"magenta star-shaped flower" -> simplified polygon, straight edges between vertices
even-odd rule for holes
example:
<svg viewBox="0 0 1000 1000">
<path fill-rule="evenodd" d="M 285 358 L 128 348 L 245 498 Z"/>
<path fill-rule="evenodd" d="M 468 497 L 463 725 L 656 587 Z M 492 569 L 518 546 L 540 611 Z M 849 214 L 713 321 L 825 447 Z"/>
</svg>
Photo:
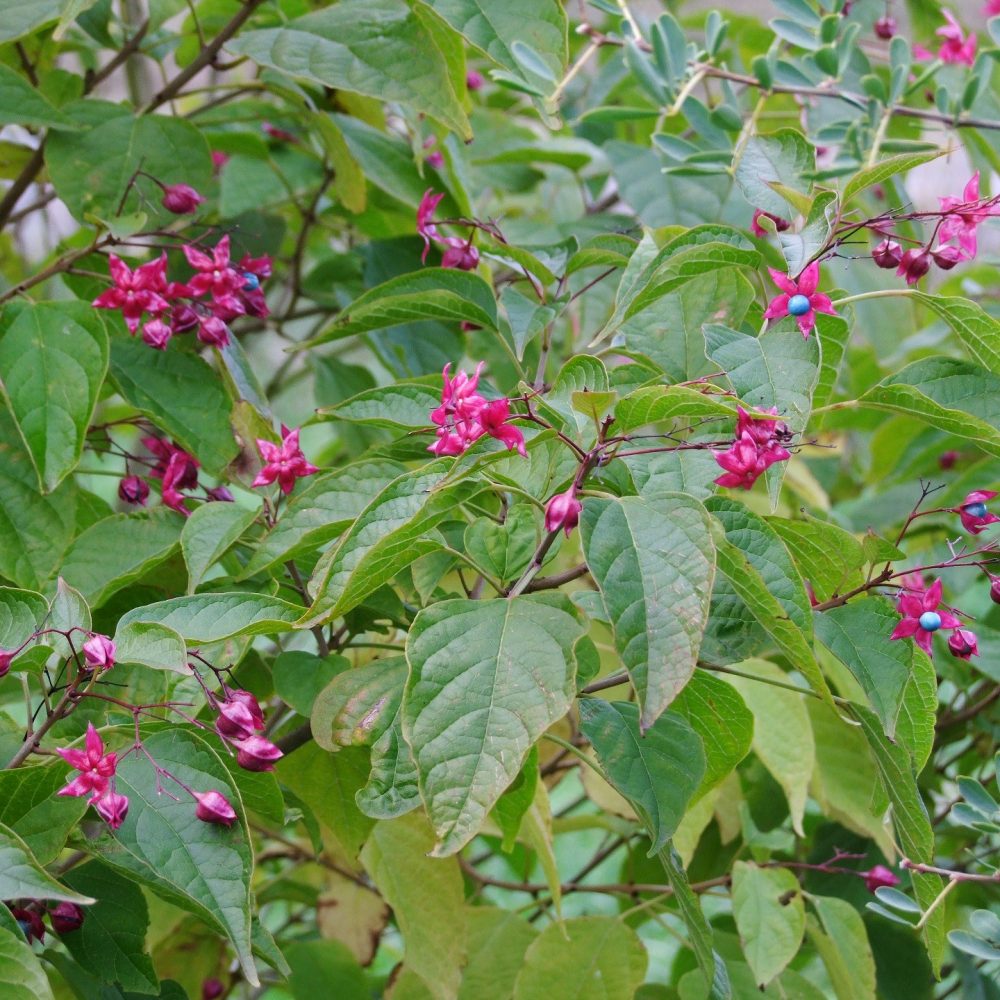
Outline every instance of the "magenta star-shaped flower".
<svg viewBox="0 0 1000 1000">
<path fill-rule="evenodd" d="M 959 514 L 963 527 L 972 534 L 978 535 L 990 524 L 1000 522 L 1000 517 L 988 511 L 985 504 L 998 495 L 996 491 L 984 490 L 970 492 L 960 505 L 951 511 Z"/>
<path fill-rule="evenodd" d="M 252 484 L 253 488 L 269 485 L 277 481 L 284 494 L 290 493 L 297 479 L 314 474 L 320 470 L 307 461 L 299 445 L 299 429 L 291 430 L 282 425 L 283 442 L 280 446 L 266 440 L 258 439 L 257 446 L 265 464 Z"/>
<path fill-rule="evenodd" d="M 105 753 L 103 740 L 92 723 L 88 723 L 85 739 L 85 750 L 57 748 L 56 752 L 69 764 L 80 773 L 59 790 L 58 795 L 77 797 L 92 793 L 101 794 L 107 789 L 109 778 L 115 774 L 117 759 L 116 753 Z"/>
<path fill-rule="evenodd" d="M 979 190 L 980 174 L 977 170 L 966 184 L 961 198 L 952 196 L 939 197 L 941 212 L 946 213 L 938 233 L 941 244 L 956 240 L 965 257 L 971 259 L 977 254 L 977 227 L 998 212 L 983 207 L 980 203 L 981 199 Z"/>
<path fill-rule="evenodd" d="M 953 630 L 961 627 L 961 621 L 948 611 L 939 608 L 942 596 L 942 584 L 939 577 L 923 594 L 905 593 L 899 598 L 898 609 L 903 616 L 891 635 L 892 640 L 910 637 L 929 655 L 932 650 L 932 638 L 934 633 L 942 629 Z"/>
<path fill-rule="evenodd" d="M 121 311 L 130 332 L 135 333 L 145 312 L 157 315 L 169 309 L 170 305 L 165 295 L 167 291 L 166 272 L 167 257 L 165 253 L 159 258 L 142 265 L 133 271 L 116 254 L 109 254 L 109 270 L 115 286 L 101 293 L 92 303 L 93 307 Z"/>
<path fill-rule="evenodd" d="M 789 315 L 794 316 L 804 337 L 808 337 L 815 324 L 817 312 L 836 315 L 829 297 L 816 291 L 819 281 L 819 264 L 815 260 L 801 272 L 797 280 L 793 280 L 790 276 L 772 268 L 767 268 L 772 279 L 782 292 L 771 300 L 764 315 L 768 319 L 777 319 Z"/>
<path fill-rule="evenodd" d="M 182 247 L 188 262 L 197 272 L 187 283 L 187 288 L 193 296 L 210 295 L 214 305 L 234 316 L 243 314 L 245 309 L 241 300 L 236 293 L 241 290 L 246 280 L 243 275 L 232 266 L 230 260 L 230 241 L 228 235 L 221 238 L 213 250 L 211 257 L 189 245 Z"/>
</svg>

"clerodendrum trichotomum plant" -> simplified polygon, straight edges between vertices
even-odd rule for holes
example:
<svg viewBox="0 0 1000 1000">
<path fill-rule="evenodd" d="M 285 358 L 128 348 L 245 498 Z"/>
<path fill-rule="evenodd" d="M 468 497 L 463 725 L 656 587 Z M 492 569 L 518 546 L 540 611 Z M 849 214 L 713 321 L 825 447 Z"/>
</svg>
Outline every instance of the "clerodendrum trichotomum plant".
<svg viewBox="0 0 1000 1000">
<path fill-rule="evenodd" d="M 0 1000 L 215 1000 L 635 1000 L 997 998 L 1000 960 L 1000 548 L 1000 15 L 998 0 L 947 11 L 932 0 L 779 0 L 729 15 L 643 0 L 0 0 L 0 901 Z"/>
</svg>

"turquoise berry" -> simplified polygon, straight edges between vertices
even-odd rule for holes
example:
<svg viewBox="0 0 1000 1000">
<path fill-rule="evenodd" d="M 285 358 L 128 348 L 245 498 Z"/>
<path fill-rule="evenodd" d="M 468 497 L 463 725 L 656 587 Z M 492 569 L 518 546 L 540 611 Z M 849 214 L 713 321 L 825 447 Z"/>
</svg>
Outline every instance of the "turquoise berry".
<svg viewBox="0 0 1000 1000">
<path fill-rule="evenodd" d="M 987 513 L 987 509 L 985 504 L 981 502 L 976 502 L 964 506 L 963 509 L 968 515 L 977 518 L 985 517 Z"/>
<path fill-rule="evenodd" d="M 919 618 L 919 624 L 922 629 L 929 632 L 933 632 L 937 630 L 941 627 L 941 617 L 937 612 L 931 611 L 926 611 L 921 614 Z"/>
<path fill-rule="evenodd" d="M 790 297 L 788 304 L 788 311 L 791 316 L 801 316 L 809 312 L 811 308 L 810 300 L 804 295 L 797 294 Z"/>
<path fill-rule="evenodd" d="M 244 272 L 243 275 L 244 281 L 243 290 L 248 291 L 254 291 L 260 288 L 260 282 L 258 277 L 254 274 L 250 272 Z"/>
</svg>

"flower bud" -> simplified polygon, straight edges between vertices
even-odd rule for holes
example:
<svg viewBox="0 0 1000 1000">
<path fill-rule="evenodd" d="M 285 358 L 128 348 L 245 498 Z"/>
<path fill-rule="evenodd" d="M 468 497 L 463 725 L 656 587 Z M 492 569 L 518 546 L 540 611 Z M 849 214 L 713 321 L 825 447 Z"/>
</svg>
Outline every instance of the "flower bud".
<svg viewBox="0 0 1000 1000">
<path fill-rule="evenodd" d="M 17 654 L 17 651 L 9 651 L 0 649 L 0 677 L 5 676 L 8 672 L 13 661 Z"/>
<path fill-rule="evenodd" d="M 120 480 L 118 488 L 118 496 L 124 503 L 145 505 L 150 492 L 149 487 L 145 480 L 137 475 L 129 475 Z"/>
<path fill-rule="evenodd" d="M 224 486 L 220 485 L 206 491 L 208 497 L 211 501 L 224 502 L 236 502 L 233 494 Z"/>
<path fill-rule="evenodd" d="M 156 317 L 143 325 L 142 338 L 143 342 L 154 349 L 165 351 L 174 331 L 171 326 Z"/>
<path fill-rule="evenodd" d="M 110 786 L 103 793 L 90 799 L 89 802 L 112 829 L 119 829 L 127 815 L 129 802 L 126 796 L 115 793 Z"/>
<path fill-rule="evenodd" d="M 443 253 L 441 263 L 442 268 L 454 268 L 466 271 L 474 270 L 478 266 L 479 258 L 479 251 L 469 243 L 457 241 L 450 245 Z"/>
<path fill-rule="evenodd" d="M 442 152 L 435 150 L 426 155 L 426 163 L 437 170 L 444 166 L 444 158 Z"/>
<path fill-rule="evenodd" d="M 54 907 L 49 914 L 53 930 L 62 935 L 79 929 L 84 921 L 85 915 L 84 910 L 79 906 L 73 903 L 64 901 Z"/>
<path fill-rule="evenodd" d="M 968 661 L 972 655 L 978 655 L 977 637 L 969 630 L 959 628 L 953 631 L 948 641 L 948 647 L 953 656 Z"/>
<path fill-rule="evenodd" d="M 216 731 L 223 737 L 236 740 L 244 740 L 251 736 L 256 727 L 254 718 L 250 710 L 244 705 L 235 701 L 228 701 L 219 705 L 219 715 L 215 724 Z"/>
<path fill-rule="evenodd" d="M 935 264 L 942 270 L 950 270 L 967 257 L 960 248 L 953 246 L 942 246 L 933 251 L 931 255 Z"/>
<path fill-rule="evenodd" d="M 959 452 L 954 450 L 950 450 L 941 454 L 938 459 L 939 467 L 943 470 L 950 470 L 955 466 L 960 456 Z"/>
<path fill-rule="evenodd" d="M 213 174 L 218 175 L 222 168 L 230 160 L 230 155 L 222 151 L 216 150 L 211 150 L 211 160 L 213 168 Z"/>
<path fill-rule="evenodd" d="M 872 252 L 872 257 L 877 266 L 881 268 L 890 269 L 898 267 L 901 261 L 903 254 L 902 248 L 898 242 L 889 239 L 885 239 L 874 248 Z"/>
<path fill-rule="evenodd" d="M 993 603 L 1000 604 L 1000 576 L 990 576 L 990 597 Z"/>
<path fill-rule="evenodd" d="M 279 748 L 265 738 L 258 736 L 252 736 L 237 743 L 237 762 L 240 767 L 250 771 L 271 771 L 274 767 L 274 762 L 284 756 Z"/>
<path fill-rule="evenodd" d="M 174 334 L 180 334 L 189 332 L 195 329 L 200 324 L 200 317 L 198 313 L 192 306 L 185 304 L 179 304 L 172 309 L 170 315 L 170 324 Z"/>
<path fill-rule="evenodd" d="M 483 75 L 475 70 L 468 70 L 466 76 L 466 85 L 468 90 L 475 92 L 482 88 L 485 82 Z"/>
<path fill-rule="evenodd" d="M 203 981 L 201 990 L 202 1000 L 218 1000 L 225 994 L 225 985 L 217 978 L 213 977 Z"/>
<path fill-rule="evenodd" d="M 86 666 L 92 670 L 97 669 L 110 670 L 115 664 L 116 644 L 106 635 L 94 633 L 83 645 L 83 650 Z"/>
<path fill-rule="evenodd" d="M 271 138 L 279 141 L 294 144 L 298 143 L 298 137 L 289 131 L 274 125 L 269 122 L 264 122 L 261 126 L 262 131 Z"/>
<path fill-rule="evenodd" d="M 879 887 L 895 887 L 900 883 L 900 879 L 893 871 L 886 867 L 881 865 L 877 865 L 868 871 L 861 873 L 865 879 L 866 888 L 873 894 Z"/>
<path fill-rule="evenodd" d="M 209 316 L 202 319 L 197 334 L 198 340 L 207 344 L 219 347 L 225 347 L 229 342 L 229 332 L 225 322 L 216 316 Z"/>
<path fill-rule="evenodd" d="M 914 284 L 927 273 L 930 267 L 930 255 L 925 248 L 915 248 L 906 251 L 902 256 L 897 272 L 897 276 L 905 276 L 907 284 Z"/>
<path fill-rule="evenodd" d="M 190 214 L 195 212 L 200 204 L 206 200 L 194 188 L 184 184 L 163 186 L 164 196 L 161 203 L 170 212 L 176 214 Z"/>
<path fill-rule="evenodd" d="M 11 913 L 17 922 L 29 943 L 34 939 L 44 941 L 45 928 L 40 915 L 35 909 L 19 908 L 11 908 Z"/>
<path fill-rule="evenodd" d="M 562 529 L 568 538 L 573 528 L 578 525 L 582 505 L 575 495 L 575 490 L 572 486 L 567 492 L 554 495 L 546 505 L 545 516 L 545 526 L 547 531 L 552 532 Z"/>
<path fill-rule="evenodd" d="M 875 21 L 874 26 L 875 33 L 880 39 L 887 40 L 893 38 L 897 31 L 897 24 L 895 18 L 888 16 L 884 16 Z"/>
<path fill-rule="evenodd" d="M 257 698 L 250 692 L 242 689 L 236 689 L 229 692 L 227 702 L 240 704 L 248 710 L 253 720 L 253 728 L 257 730 L 263 730 L 265 726 L 264 715 Z"/>
<path fill-rule="evenodd" d="M 193 793 L 197 803 L 195 813 L 198 819 L 204 822 L 227 826 L 231 826 L 237 819 L 236 814 L 226 797 L 217 791 L 213 790 L 203 793 Z"/>
</svg>

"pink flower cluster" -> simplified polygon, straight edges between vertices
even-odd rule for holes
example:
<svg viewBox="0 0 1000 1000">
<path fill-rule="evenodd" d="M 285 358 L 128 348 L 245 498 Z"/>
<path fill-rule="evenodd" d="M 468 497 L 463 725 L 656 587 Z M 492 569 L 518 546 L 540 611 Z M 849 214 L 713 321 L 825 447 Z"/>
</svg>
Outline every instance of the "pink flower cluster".
<svg viewBox="0 0 1000 1000">
<path fill-rule="evenodd" d="M 258 733 L 265 728 L 264 715 L 256 698 L 251 692 L 243 690 L 226 691 L 226 700 L 214 703 L 218 713 L 215 724 L 216 731 L 221 738 L 236 749 L 238 766 L 250 771 L 273 771 L 275 762 L 283 756 L 279 748 Z"/>
<path fill-rule="evenodd" d="M 106 753 L 103 740 L 92 723 L 88 723 L 84 750 L 57 748 L 57 753 L 79 773 L 59 791 L 57 795 L 78 797 L 90 794 L 88 802 L 112 829 L 118 829 L 126 817 L 129 803 L 127 797 L 116 792 L 114 781 L 117 765 L 117 756 L 114 752 Z"/>
<path fill-rule="evenodd" d="M 277 481 L 282 492 L 287 495 L 292 490 L 297 479 L 315 474 L 320 469 L 307 461 L 299 445 L 299 429 L 291 430 L 283 424 L 281 430 L 283 440 L 280 446 L 268 440 L 258 439 L 256 443 L 265 464 L 251 485 L 255 487 L 269 486 Z"/>
<path fill-rule="evenodd" d="M 735 440 L 728 450 L 714 452 L 715 460 L 725 473 L 713 481 L 722 487 L 751 489 L 759 476 L 769 467 L 777 462 L 788 460 L 792 456 L 784 446 L 792 437 L 784 421 L 751 417 L 742 407 L 737 407 L 738 417 Z M 777 415 L 777 408 L 772 408 L 767 412 Z"/>
<path fill-rule="evenodd" d="M 147 436 L 140 439 L 155 461 L 150 462 L 149 478 L 161 480 L 161 499 L 164 504 L 186 517 L 191 514 L 184 503 L 190 498 L 181 491 L 190 491 L 199 487 L 199 463 L 197 459 L 172 442 L 152 436 Z M 150 492 L 148 482 L 137 474 L 128 474 L 119 481 L 118 496 L 124 503 L 145 506 Z M 205 490 L 205 500 L 233 502 L 233 495 L 224 485 Z"/>
<path fill-rule="evenodd" d="M 444 237 L 439 234 L 437 226 L 433 221 L 433 215 L 439 203 L 444 197 L 443 193 L 435 194 L 431 188 L 426 190 L 418 207 L 416 231 L 424 241 L 424 249 L 421 260 L 425 262 L 432 240 L 443 247 L 441 266 L 445 268 L 454 268 L 464 270 L 474 270 L 479 264 L 479 252 L 472 244 L 472 234 L 467 241 L 455 236 Z"/>
<path fill-rule="evenodd" d="M 946 22 L 934 32 L 942 40 L 936 57 L 945 63 L 973 66 L 976 60 L 977 46 L 977 38 L 975 33 L 971 33 L 967 36 L 958 21 L 949 10 L 941 10 Z M 934 54 L 922 46 L 914 44 L 912 53 L 917 59 L 926 60 L 934 58 Z"/>
<path fill-rule="evenodd" d="M 768 268 L 769 274 L 776 285 L 781 289 L 781 293 L 770 301 L 764 314 L 765 318 L 771 320 L 791 316 L 795 317 L 803 337 L 808 337 L 816 322 L 816 312 L 835 315 L 831 300 L 827 295 L 817 292 L 820 275 L 818 262 L 814 261 L 802 270 L 797 279 L 772 268 Z"/>
<path fill-rule="evenodd" d="M 83 909 L 76 904 L 66 901 L 60 902 L 46 910 L 44 904 L 38 900 L 21 901 L 26 905 L 14 906 L 8 904 L 11 913 L 29 942 L 33 940 L 44 941 L 45 927 L 42 917 L 46 911 L 53 930 L 61 935 L 77 930 L 82 926 L 85 916 Z"/>
<path fill-rule="evenodd" d="M 427 449 L 438 456 L 459 455 L 481 437 L 488 435 L 500 441 L 509 449 L 516 449 L 521 456 L 526 457 L 523 433 L 508 422 L 512 417 L 509 398 L 488 401 L 477 392 L 479 378 L 485 363 L 480 361 L 472 377 L 460 370 L 453 379 L 449 375 L 451 364 L 447 364 L 443 370 L 442 404 L 430 413 L 430 419 L 438 428 L 435 442 Z"/>
<path fill-rule="evenodd" d="M 195 331 L 201 343 L 222 347 L 229 343 L 229 322 L 241 315 L 268 316 L 268 308 L 259 284 L 272 273 L 270 257 L 253 258 L 246 254 L 237 264 L 230 261 L 230 238 L 224 235 L 209 255 L 191 245 L 185 245 L 182 251 L 195 273 L 186 283 L 167 282 L 167 254 L 132 270 L 114 254 L 108 255 L 113 287 L 101 293 L 92 303 L 97 308 L 121 311 L 130 332 L 135 335 L 141 323 L 143 341 L 154 349 L 165 350 L 172 336 Z"/>
</svg>

